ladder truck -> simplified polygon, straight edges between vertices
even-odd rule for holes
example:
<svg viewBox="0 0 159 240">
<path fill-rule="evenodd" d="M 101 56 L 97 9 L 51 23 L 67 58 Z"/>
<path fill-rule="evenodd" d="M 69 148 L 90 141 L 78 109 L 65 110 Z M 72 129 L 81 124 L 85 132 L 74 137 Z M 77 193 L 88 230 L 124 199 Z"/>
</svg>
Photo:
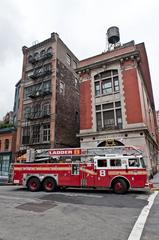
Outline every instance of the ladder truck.
<svg viewBox="0 0 159 240">
<path fill-rule="evenodd" d="M 12 167 L 12 180 L 13 184 L 26 186 L 30 191 L 34 192 L 43 189 L 44 191 L 51 192 L 61 188 L 71 187 L 72 188 L 99 188 L 112 189 L 115 193 L 120 194 L 126 193 L 129 189 L 151 187 L 148 182 L 148 178 L 146 168 L 143 157 L 140 151 L 131 146 L 125 146 L 123 147 L 114 147 L 90 148 L 86 149 L 78 148 L 67 148 L 39 150 L 29 150 L 27 154 L 27 161 L 24 163 L 14 163 Z"/>
</svg>

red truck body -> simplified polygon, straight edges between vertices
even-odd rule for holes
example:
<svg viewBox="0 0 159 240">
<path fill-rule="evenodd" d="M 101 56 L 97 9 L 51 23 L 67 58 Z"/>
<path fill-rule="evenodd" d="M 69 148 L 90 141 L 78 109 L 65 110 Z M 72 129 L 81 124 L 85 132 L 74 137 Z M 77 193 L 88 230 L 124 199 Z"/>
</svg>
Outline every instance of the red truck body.
<svg viewBox="0 0 159 240">
<path fill-rule="evenodd" d="M 46 191 L 53 191 L 59 187 L 77 187 L 84 188 L 82 187 L 103 188 L 108 188 L 112 189 L 117 193 L 124 193 L 128 191 L 128 189 L 139 188 L 144 188 L 147 183 L 147 173 L 142 156 L 135 156 L 133 155 L 127 156 L 111 154 L 103 156 L 97 156 L 93 157 L 90 161 L 79 162 L 79 161 L 72 162 L 42 163 L 15 163 L 13 167 L 13 183 L 15 184 L 27 186 L 30 191 L 37 191 L 42 188 Z"/>
</svg>

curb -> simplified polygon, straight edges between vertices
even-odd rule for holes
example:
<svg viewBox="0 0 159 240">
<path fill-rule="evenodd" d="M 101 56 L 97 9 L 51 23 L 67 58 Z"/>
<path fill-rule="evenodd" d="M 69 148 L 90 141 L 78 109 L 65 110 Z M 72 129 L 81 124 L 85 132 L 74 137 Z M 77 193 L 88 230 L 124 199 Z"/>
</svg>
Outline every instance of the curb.
<svg viewBox="0 0 159 240">
<path fill-rule="evenodd" d="M 10 183 L 0 183 L 0 186 L 12 186 L 14 184 Z"/>
<path fill-rule="evenodd" d="M 150 191 L 154 192 L 155 191 L 159 191 L 159 187 L 154 188 L 156 187 L 150 189 Z"/>
</svg>

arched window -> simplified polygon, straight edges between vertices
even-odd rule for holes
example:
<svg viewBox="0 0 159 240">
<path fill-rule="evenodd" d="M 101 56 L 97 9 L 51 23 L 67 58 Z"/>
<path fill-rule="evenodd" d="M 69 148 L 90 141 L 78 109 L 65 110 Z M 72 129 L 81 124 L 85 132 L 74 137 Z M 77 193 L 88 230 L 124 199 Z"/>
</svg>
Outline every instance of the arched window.
<svg viewBox="0 0 159 240">
<path fill-rule="evenodd" d="M 37 61 L 39 57 L 39 53 L 37 52 L 34 53 L 34 57 Z"/>
<path fill-rule="evenodd" d="M 9 150 L 9 139 L 5 139 L 5 149 L 6 151 Z"/>
<path fill-rule="evenodd" d="M 45 54 L 45 50 L 42 50 L 40 53 L 40 57 L 43 57 Z"/>
<path fill-rule="evenodd" d="M 52 53 L 52 47 L 50 47 L 47 49 L 47 53 Z"/>
<path fill-rule="evenodd" d="M 29 63 L 32 63 L 33 57 L 32 55 L 29 55 L 28 60 Z"/>
</svg>

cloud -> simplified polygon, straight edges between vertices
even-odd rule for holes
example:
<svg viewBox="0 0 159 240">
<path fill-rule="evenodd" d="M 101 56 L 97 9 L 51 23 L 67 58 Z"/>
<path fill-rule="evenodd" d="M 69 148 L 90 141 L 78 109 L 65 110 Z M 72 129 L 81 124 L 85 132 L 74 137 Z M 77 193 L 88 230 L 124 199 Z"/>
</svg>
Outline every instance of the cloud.
<svg viewBox="0 0 159 240">
<path fill-rule="evenodd" d="M 22 40 L 22 28 L 21 23 L 23 19 L 20 13 L 12 1 L 5 0 L 5 1 L 2 0 L 1 2 L 0 21 L 0 34 L 1 38 L 0 51 L 0 64 L 2 64 L 2 65 L 11 57 L 15 57 L 19 51 L 19 45 Z M 21 22 L 20 20 L 21 18 Z"/>
</svg>

